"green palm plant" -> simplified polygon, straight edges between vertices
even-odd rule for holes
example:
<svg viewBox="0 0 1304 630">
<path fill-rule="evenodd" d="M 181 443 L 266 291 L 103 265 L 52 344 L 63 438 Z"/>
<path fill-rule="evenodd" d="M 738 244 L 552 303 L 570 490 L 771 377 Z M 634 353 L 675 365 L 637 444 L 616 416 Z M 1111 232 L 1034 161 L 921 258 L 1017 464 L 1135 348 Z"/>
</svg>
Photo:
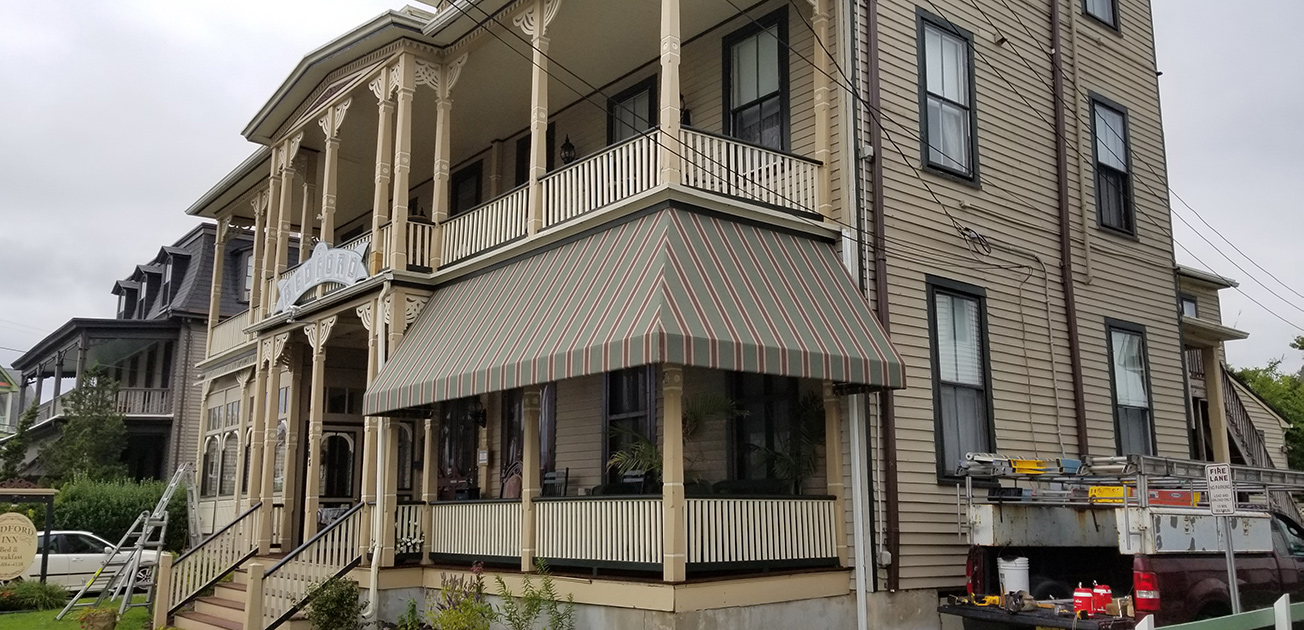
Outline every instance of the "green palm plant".
<svg viewBox="0 0 1304 630">
<path fill-rule="evenodd" d="M 735 400 L 723 394 L 711 392 L 686 396 L 683 401 L 683 432 L 685 441 L 692 440 L 706 422 L 728 420 L 747 415 L 747 411 L 740 408 Z M 650 477 L 660 478 L 663 467 L 663 458 L 659 446 L 651 439 L 639 432 L 620 427 L 612 427 L 616 432 L 630 440 L 629 446 L 612 454 L 607 464 L 608 468 L 626 474 L 635 471 L 643 471 Z M 691 467 L 693 458 L 687 462 Z"/>
<path fill-rule="evenodd" d="M 825 438 L 825 415 L 822 397 L 815 392 L 807 392 L 799 398 L 796 412 L 788 433 L 773 449 L 762 446 L 753 446 L 778 477 L 791 482 L 795 493 L 800 494 L 804 482 L 811 477 L 817 468 L 819 459 L 819 449 Z"/>
</svg>

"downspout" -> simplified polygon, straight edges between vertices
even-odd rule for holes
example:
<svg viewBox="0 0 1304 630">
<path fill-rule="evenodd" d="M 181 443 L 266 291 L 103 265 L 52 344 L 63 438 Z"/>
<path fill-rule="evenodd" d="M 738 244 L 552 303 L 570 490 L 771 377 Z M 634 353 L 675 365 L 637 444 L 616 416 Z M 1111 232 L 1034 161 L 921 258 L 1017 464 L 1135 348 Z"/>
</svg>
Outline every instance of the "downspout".
<svg viewBox="0 0 1304 630">
<path fill-rule="evenodd" d="M 885 237 L 882 150 L 882 130 L 878 20 L 878 0 L 867 1 L 868 40 L 869 104 L 871 120 L 871 147 L 872 151 L 871 176 L 872 196 L 870 209 L 873 234 L 875 298 L 874 303 L 876 315 L 885 332 L 890 334 L 890 318 Z M 899 589 L 900 523 L 898 485 L 898 462 L 896 444 L 894 399 L 892 390 L 885 390 L 879 393 L 879 403 L 883 440 L 885 524 L 886 561 L 887 565 L 887 590 L 892 591 Z"/>
<path fill-rule="evenodd" d="M 869 473 L 866 404 L 862 394 L 846 397 L 849 438 L 853 540 L 856 556 L 854 562 L 854 576 L 857 630 L 869 630 L 867 604 L 868 592 L 873 589 L 874 572 L 871 568 L 873 555 L 873 510 L 864 510 L 872 488 L 872 478 Z M 856 3 L 839 3 L 841 13 L 838 17 L 843 28 L 840 40 L 842 57 L 849 69 L 853 93 L 842 97 L 843 134 L 842 151 L 845 177 L 852 178 L 851 197 L 842 204 L 854 218 L 856 228 L 857 262 L 856 277 L 860 295 L 867 293 L 867 264 L 865 254 L 864 216 L 861 201 L 863 197 L 863 179 L 861 147 L 862 132 L 859 102 L 853 97 L 859 89 L 858 39 L 857 34 L 860 24 Z"/>
<path fill-rule="evenodd" d="M 364 618 L 378 619 L 379 609 L 378 601 L 379 593 L 379 570 L 383 551 L 379 543 L 384 525 L 381 504 L 384 500 L 386 485 L 386 463 L 384 459 L 387 452 L 387 424 L 384 419 L 378 417 L 375 465 L 376 503 L 371 509 L 373 542 L 375 543 L 369 575 L 369 599 L 363 613 Z M 376 302 L 377 306 L 373 327 L 377 337 L 376 356 L 376 374 L 383 368 L 387 359 L 387 349 L 388 335 L 386 310 L 384 304 L 387 285 L 380 293 Z"/>
<path fill-rule="evenodd" d="M 1065 305 L 1068 334 L 1070 363 L 1077 430 L 1078 452 L 1080 458 L 1089 457 L 1089 450 L 1081 358 L 1081 347 L 1077 323 L 1077 314 L 1072 264 L 1071 219 L 1068 188 L 1066 123 L 1065 119 L 1064 80 L 1062 63 L 1061 0 L 1052 0 L 1050 19 L 1051 23 L 1052 69 L 1055 110 L 1055 126 L 1056 142 L 1060 251 L 1060 274 Z"/>
</svg>

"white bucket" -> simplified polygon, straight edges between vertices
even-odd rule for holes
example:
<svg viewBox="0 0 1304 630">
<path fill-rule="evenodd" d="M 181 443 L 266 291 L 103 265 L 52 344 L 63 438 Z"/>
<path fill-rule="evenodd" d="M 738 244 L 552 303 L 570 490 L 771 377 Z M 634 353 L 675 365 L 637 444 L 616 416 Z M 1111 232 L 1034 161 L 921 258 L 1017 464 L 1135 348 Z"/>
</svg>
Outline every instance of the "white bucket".
<svg viewBox="0 0 1304 630">
<path fill-rule="evenodd" d="M 1025 557 L 1016 557 L 1011 559 L 998 558 L 997 565 L 1002 593 L 1021 591 L 1030 592 L 1029 577 L 1029 560 Z"/>
</svg>

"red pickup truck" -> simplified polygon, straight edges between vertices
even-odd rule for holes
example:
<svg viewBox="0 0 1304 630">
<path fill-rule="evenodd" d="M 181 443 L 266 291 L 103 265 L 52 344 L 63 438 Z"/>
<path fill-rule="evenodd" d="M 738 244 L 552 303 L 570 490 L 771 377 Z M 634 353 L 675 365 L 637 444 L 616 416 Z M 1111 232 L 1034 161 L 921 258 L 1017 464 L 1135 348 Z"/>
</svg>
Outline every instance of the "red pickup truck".
<svg viewBox="0 0 1304 630">
<path fill-rule="evenodd" d="M 1110 584 L 1115 597 L 1132 595 L 1135 605 L 1135 620 L 1154 614 L 1157 625 L 1163 626 L 1224 615 L 1232 613 L 1224 553 L 1146 553 L 1127 554 L 1105 547 L 997 547 L 972 545 L 967 562 L 968 590 L 972 593 L 992 593 L 999 592 L 996 557 L 1025 556 L 1034 568 L 1029 577 L 1030 594 L 1038 600 L 1071 599 L 1075 585 Z M 1271 551 L 1236 553 L 1236 570 L 1243 611 L 1269 607 L 1283 594 L 1290 594 L 1292 601 L 1304 601 L 1304 529 L 1290 518 L 1274 513 L 1271 520 Z M 981 630 L 1010 627 L 1060 627 L 1043 614 L 1007 614 L 971 606 L 943 606 L 939 612 L 964 617 L 966 630 Z M 1061 627 L 1092 628 L 1119 628 L 1131 626 L 1131 620 L 1116 620 Z"/>
</svg>

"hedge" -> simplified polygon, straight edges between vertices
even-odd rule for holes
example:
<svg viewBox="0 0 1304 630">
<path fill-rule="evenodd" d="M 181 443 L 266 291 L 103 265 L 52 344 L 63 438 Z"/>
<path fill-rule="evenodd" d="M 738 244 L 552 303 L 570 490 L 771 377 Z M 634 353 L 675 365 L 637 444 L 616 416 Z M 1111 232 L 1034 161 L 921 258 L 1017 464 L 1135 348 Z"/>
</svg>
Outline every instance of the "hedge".
<svg viewBox="0 0 1304 630">
<path fill-rule="evenodd" d="M 160 481 L 93 481 L 86 479 L 75 479 L 64 484 L 55 499 L 52 528 L 56 530 L 74 530 L 89 531 L 111 543 L 117 543 L 133 524 L 141 512 L 153 511 L 168 484 Z M 187 544 L 187 520 L 184 490 L 179 488 L 168 505 L 169 521 L 165 549 L 178 552 L 183 551 Z M 5 506 L 0 512 L 14 511 L 24 513 L 40 531 L 44 526 L 44 504 L 22 504 L 14 506 Z"/>
</svg>

